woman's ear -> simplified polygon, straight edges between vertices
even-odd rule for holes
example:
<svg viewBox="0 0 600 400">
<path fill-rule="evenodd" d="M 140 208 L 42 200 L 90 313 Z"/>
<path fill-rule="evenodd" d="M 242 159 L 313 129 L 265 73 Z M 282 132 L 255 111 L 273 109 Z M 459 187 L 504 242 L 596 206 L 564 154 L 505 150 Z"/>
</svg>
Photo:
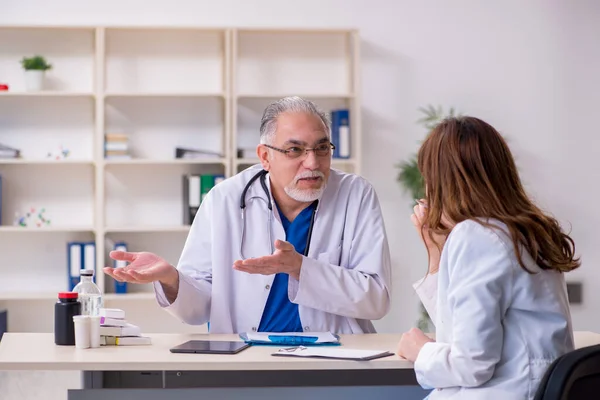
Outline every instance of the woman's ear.
<svg viewBox="0 0 600 400">
<path fill-rule="evenodd" d="M 261 164 L 262 164 L 263 169 L 268 171 L 270 169 L 269 150 L 265 145 L 259 144 L 257 147 L 257 155 Z"/>
</svg>

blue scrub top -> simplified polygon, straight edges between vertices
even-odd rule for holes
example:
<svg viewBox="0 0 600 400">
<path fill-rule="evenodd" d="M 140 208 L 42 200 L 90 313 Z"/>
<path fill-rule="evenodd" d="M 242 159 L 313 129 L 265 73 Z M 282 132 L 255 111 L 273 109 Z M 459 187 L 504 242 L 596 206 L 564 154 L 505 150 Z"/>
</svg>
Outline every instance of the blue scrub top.
<svg viewBox="0 0 600 400">
<path fill-rule="evenodd" d="M 303 330 L 298 310 L 298 305 L 291 302 L 288 296 L 288 285 L 289 275 L 284 273 L 278 273 L 275 277 L 271 289 L 262 317 L 258 330 L 261 332 L 302 332 Z M 303 254 L 305 250 L 308 233 L 315 203 L 304 209 L 291 223 L 279 210 L 279 212 L 286 236 L 286 241 L 290 242 L 298 253 Z"/>
</svg>

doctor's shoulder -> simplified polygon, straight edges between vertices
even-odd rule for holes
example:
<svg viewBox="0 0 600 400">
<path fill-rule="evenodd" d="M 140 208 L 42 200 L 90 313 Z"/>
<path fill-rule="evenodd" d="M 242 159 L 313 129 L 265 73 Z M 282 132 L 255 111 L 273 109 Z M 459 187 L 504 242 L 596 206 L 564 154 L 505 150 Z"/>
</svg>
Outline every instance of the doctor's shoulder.
<svg viewBox="0 0 600 400">
<path fill-rule="evenodd" d="M 356 174 L 346 172 L 332 169 L 328 185 L 336 186 L 336 191 L 341 192 L 340 194 L 346 195 L 350 198 L 361 199 L 372 196 L 377 200 L 377 195 L 374 186 L 365 178 Z"/>
</svg>

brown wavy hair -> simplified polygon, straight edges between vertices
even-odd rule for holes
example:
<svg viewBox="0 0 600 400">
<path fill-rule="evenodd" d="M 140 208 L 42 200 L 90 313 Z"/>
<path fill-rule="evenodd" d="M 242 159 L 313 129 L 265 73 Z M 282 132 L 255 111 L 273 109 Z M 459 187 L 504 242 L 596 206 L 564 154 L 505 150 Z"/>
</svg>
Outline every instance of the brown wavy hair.
<svg viewBox="0 0 600 400">
<path fill-rule="evenodd" d="M 458 223 L 468 219 L 494 229 L 498 227 L 484 221 L 494 218 L 507 226 L 513 242 L 515 253 L 521 267 L 531 273 L 524 265 L 519 249 L 521 245 L 527 250 L 541 269 L 567 272 L 580 267 L 579 258 L 574 258 L 575 244 L 571 237 L 563 232 L 557 220 L 546 214 L 529 199 L 521 183 L 513 157 L 504 139 L 490 124 L 473 117 L 458 117 L 445 119 L 427 136 L 418 153 L 418 166 L 426 186 L 427 211 L 424 224 L 431 228 L 430 233 L 433 240 L 433 233 L 448 235 L 452 229 L 442 219 Z"/>
</svg>

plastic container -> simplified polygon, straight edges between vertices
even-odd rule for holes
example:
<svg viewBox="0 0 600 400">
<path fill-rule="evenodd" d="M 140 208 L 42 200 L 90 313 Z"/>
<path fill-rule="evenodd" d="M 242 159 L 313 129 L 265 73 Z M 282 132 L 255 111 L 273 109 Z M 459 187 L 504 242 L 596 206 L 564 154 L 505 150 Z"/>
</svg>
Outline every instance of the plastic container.
<svg viewBox="0 0 600 400">
<path fill-rule="evenodd" d="M 100 347 L 101 339 L 100 331 L 101 321 L 101 316 L 90 316 L 90 348 L 96 348 Z"/>
<path fill-rule="evenodd" d="M 60 345 L 75 345 L 75 338 L 73 317 L 77 315 L 81 314 L 81 304 L 78 300 L 78 293 L 68 292 L 60 292 L 58 295 L 58 300 L 55 304 L 54 317 L 54 324 L 55 344 Z"/>
<path fill-rule="evenodd" d="M 85 349 L 90 348 L 91 344 L 91 338 L 90 331 L 91 327 L 90 322 L 90 315 L 74 315 L 73 318 L 75 334 L 75 344 L 76 348 Z"/>
<path fill-rule="evenodd" d="M 103 307 L 102 293 L 97 285 L 93 281 L 93 275 L 94 271 L 91 269 L 82 269 L 80 272 L 80 282 L 73 288 L 73 292 L 77 292 L 79 296 L 79 300 L 81 303 L 81 315 L 85 315 L 94 316 L 99 315 L 99 309 Z"/>
</svg>

